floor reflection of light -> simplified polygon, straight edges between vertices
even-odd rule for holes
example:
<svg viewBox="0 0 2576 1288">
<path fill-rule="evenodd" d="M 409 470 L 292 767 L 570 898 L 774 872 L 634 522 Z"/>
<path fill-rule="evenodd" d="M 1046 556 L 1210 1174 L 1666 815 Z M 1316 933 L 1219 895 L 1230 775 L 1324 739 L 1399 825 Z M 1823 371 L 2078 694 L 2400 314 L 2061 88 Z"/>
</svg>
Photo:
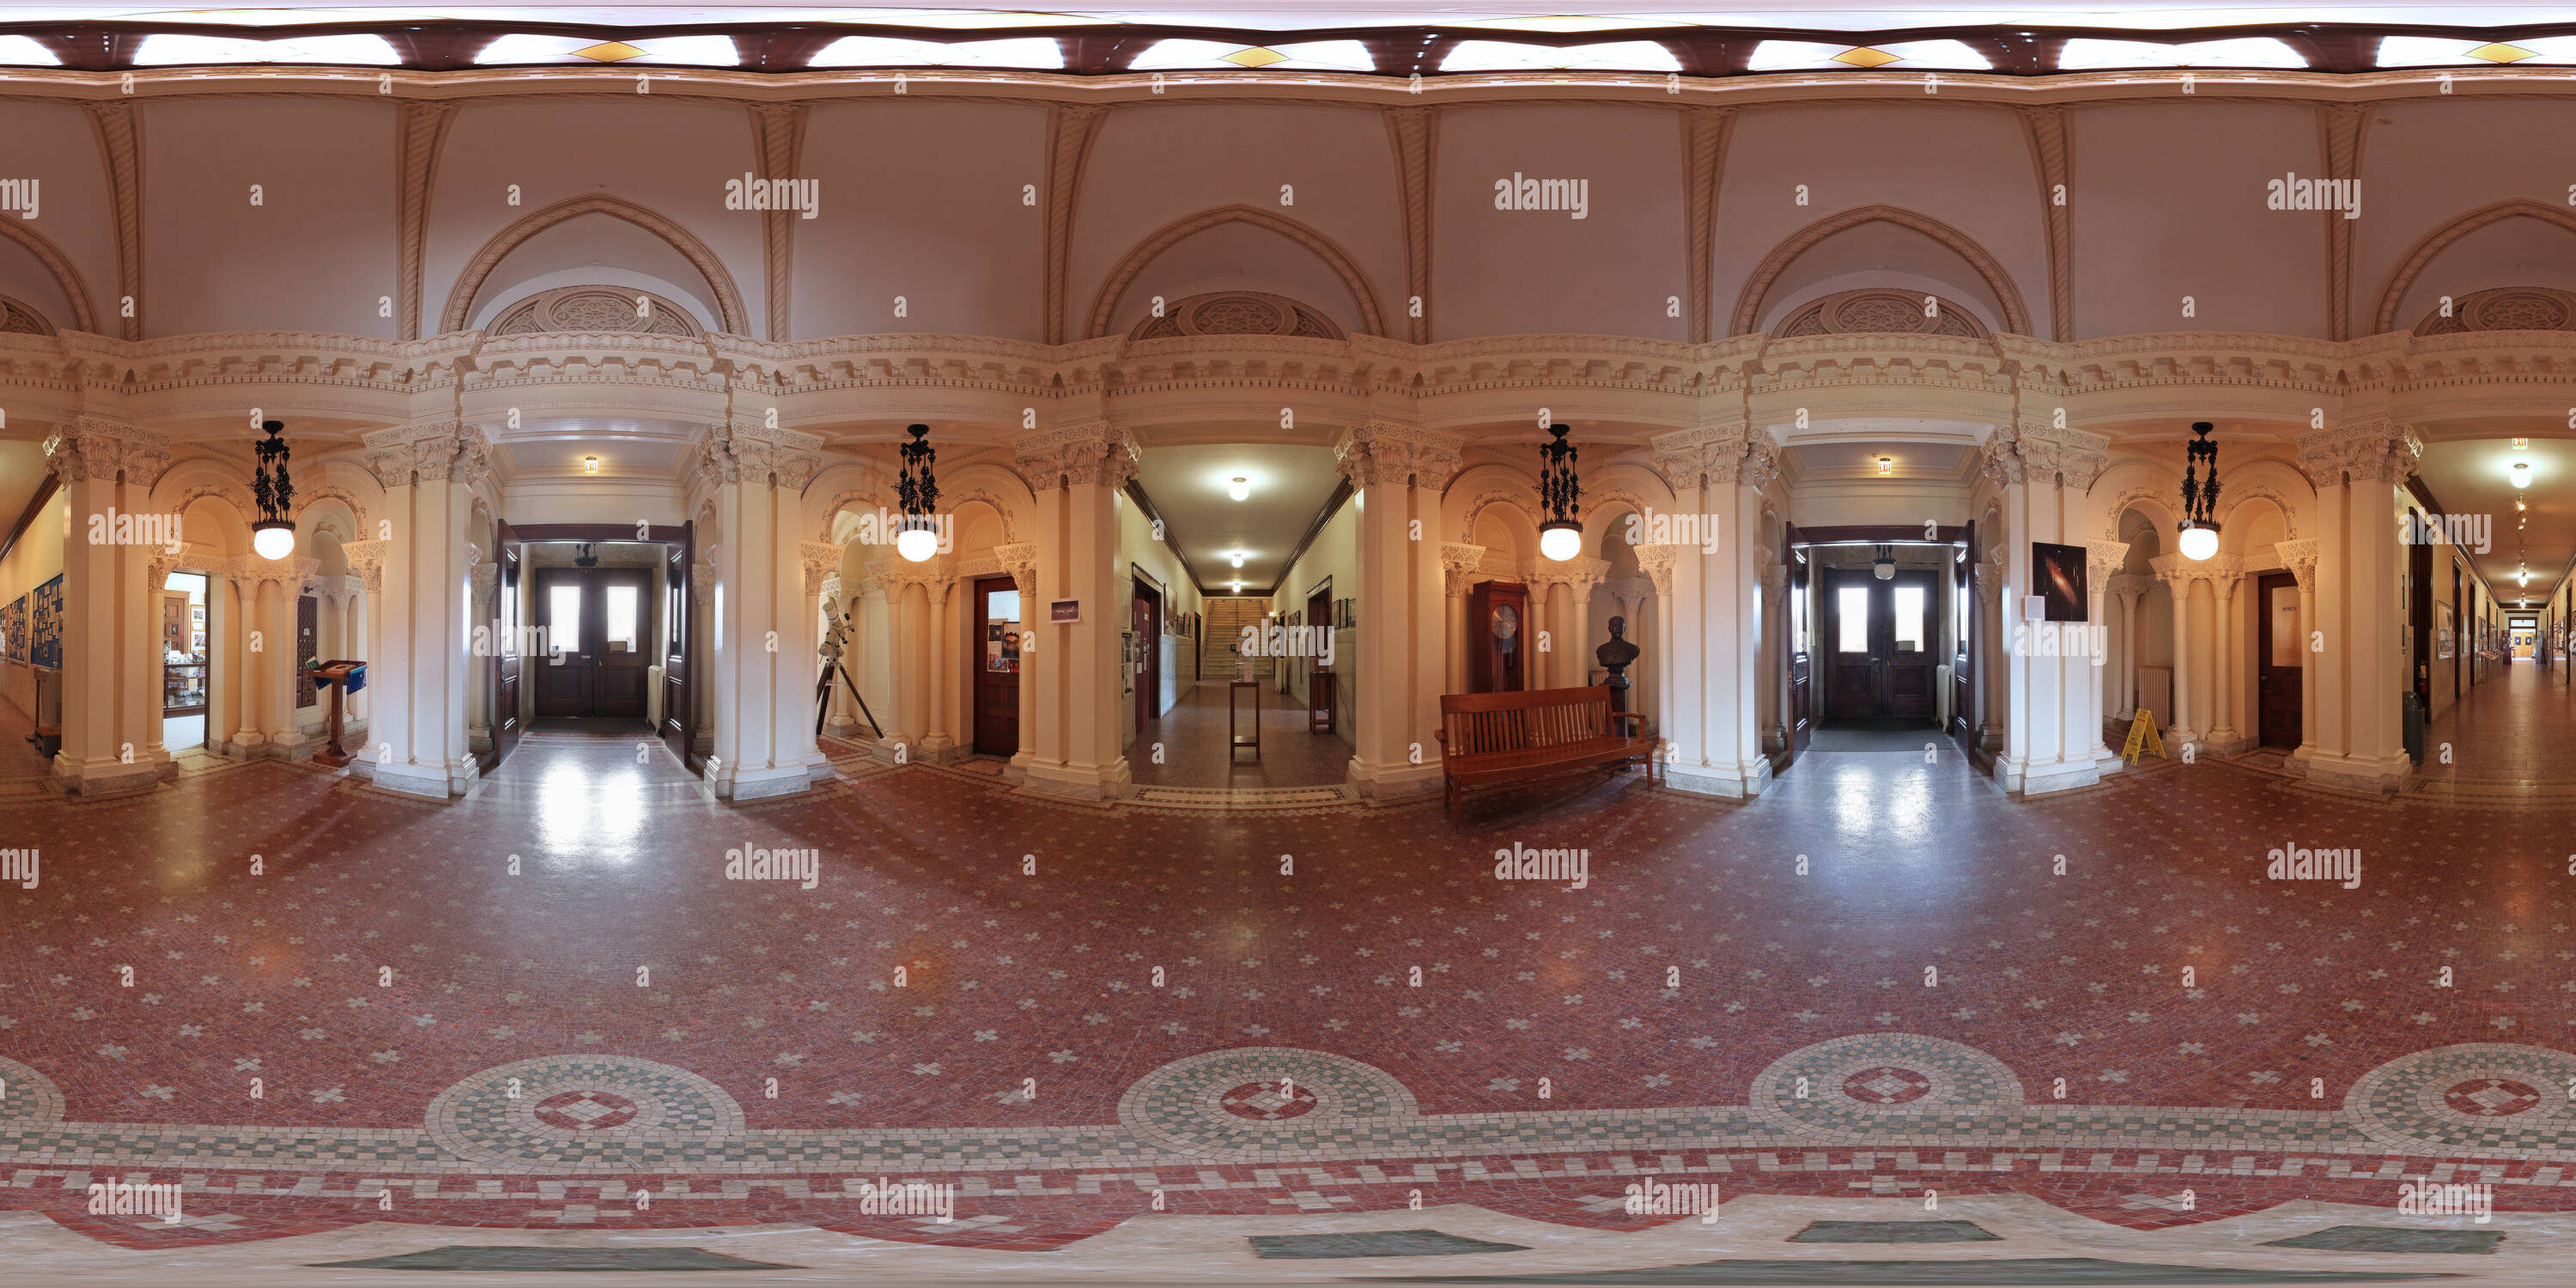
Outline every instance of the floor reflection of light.
<svg viewBox="0 0 2576 1288">
<path fill-rule="evenodd" d="M 637 766 L 622 766 L 612 771 L 596 771 L 569 757 L 561 757 L 546 766 L 537 783 L 542 801 L 536 813 L 539 849 L 561 866 L 575 866 L 578 859 L 604 860 L 622 867 L 632 862 L 646 809 L 643 774 Z"/>
</svg>

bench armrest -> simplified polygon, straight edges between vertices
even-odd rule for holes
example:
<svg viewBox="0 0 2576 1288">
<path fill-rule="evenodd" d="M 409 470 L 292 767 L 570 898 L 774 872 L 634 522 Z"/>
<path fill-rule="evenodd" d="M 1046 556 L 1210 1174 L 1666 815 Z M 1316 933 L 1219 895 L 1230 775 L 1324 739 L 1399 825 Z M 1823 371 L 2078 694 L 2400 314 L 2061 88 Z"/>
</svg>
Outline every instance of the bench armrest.
<svg viewBox="0 0 2576 1288">
<path fill-rule="evenodd" d="M 1612 712 L 1609 718 L 1614 722 L 1627 721 L 1628 731 L 1625 736 L 1633 737 L 1637 736 L 1642 723 L 1642 713 L 1622 712 Z"/>
<path fill-rule="evenodd" d="M 1445 727 L 1434 730 L 1434 738 L 1445 748 L 1446 742 L 1446 734 Z"/>
</svg>

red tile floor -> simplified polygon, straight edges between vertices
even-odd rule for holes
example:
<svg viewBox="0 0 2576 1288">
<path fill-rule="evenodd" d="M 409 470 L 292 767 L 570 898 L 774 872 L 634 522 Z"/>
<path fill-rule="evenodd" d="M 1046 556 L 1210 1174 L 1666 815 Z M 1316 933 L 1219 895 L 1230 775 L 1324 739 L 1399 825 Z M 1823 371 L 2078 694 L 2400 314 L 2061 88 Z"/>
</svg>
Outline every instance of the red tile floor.
<svg viewBox="0 0 2576 1288">
<path fill-rule="evenodd" d="M 2467 689 L 2460 699 L 2427 726 L 2423 779 L 2432 785 L 2451 779 L 2563 786 L 2576 781 L 2576 769 L 2570 769 L 2570 753 L 2576 753 L 2576 690 L 2563 666 L 2545 667 L 2523 658 L 2494 668 L 2488 679 Z M 2446 747 L 2452 760 L 2446 766 L 2441 759 Z"/>
<path fill-rule="evenodd" d="M 1813 752 L 1753 803 L 1710 802 L 1624 778 L 1483 799 L 1453 828 L 1434 804 L 1236 815 L 1054 803 L 973 774 L 914 765 L 740 807 L 712 800 L 654 742 L 533 732 L 500 773 L 454 804 L 409 800 L 312 767 L 261 762 L 189 776 L 132 799 L 8 802 L 5 845 L 41 853 L 37 886 L 0 885 L 0 1202 L 129 1247 L 245 1240 L 373 1221 L 545 1228 L 802 1222 L 903 1240 L 1019 1248 L 1063 1247 L 1143 1212 L 1290 1213 L 1465 1203 L 1571 1225 L 1642 1230 L 1617 1199 L 1637 1174 L 1724 1179 L 1727 1194 L 2019 1193 L 2126 1228 L 2190 1225 L 2302 1198 L 2393 1207 L 2402 1176 L 2492 1181 L 2498 1210 L 2575 1209 L 2576 851 L 2567 810 L 2353 799 L 2221 761 L 2159 765 L 2057 798 L 2011 799 L 1954 757 Z M 83 1213 L 85 1177 L 144 1172 L 191 1185 L 184 1224 Z M 960 1184 L 956 1224 L 859 1215 L 851 1187 L 876 1175 Z M 2266 878 L 2267 849 L 2359 849 L 2360 884 Z M 1496 879 L 1496 850 L 1581 849 L 1585 882 Z M 811 850 L 816 881 L 727 879 L 728 851 Z"/>
</svg>

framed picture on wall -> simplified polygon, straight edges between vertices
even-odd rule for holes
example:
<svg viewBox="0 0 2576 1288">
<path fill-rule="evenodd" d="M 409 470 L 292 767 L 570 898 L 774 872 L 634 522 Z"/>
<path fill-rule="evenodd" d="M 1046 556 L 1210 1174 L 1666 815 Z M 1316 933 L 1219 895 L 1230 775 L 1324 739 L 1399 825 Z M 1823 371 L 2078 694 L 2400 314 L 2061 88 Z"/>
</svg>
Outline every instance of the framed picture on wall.
<svg viewBox="0 0 2576 1288">
<path fill-rule="evenodd" d="M 2087 620 L 2086 547 L 2035 542 L 2032 546 L 2033 592 L 2044 601 L 2044 622 L 2082 622 Z"/>
</svg>

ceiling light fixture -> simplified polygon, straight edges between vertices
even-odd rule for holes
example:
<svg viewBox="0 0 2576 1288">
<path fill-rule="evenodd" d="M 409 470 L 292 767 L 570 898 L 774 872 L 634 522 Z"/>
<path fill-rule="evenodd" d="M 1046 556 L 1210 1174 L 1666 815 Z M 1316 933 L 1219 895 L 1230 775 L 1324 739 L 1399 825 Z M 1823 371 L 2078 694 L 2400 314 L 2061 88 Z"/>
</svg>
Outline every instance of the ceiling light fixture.
<svg viewBox="0 0 2576 1288">
<path fill-rule="evenodd" d="M 1579 451 L 1566 440 L 1571 426 L 1552 423 L 1547 429 L 1553 440 L 1539 445 L 1542 462 L 1539 487 L 1542 510 L 1547 516 L 1540 530 L 1540 554 L 1551 560 L 1565 562 L 1581 552 L 1582 538 L 1579 514 L 1581 487 L 1574 465 Z"/>
<path fill-rule="evenodd" d="M 2530 466 L 2528 462 L 2522 461 L 2515 461 L 2511 467 L 2511 482 L 2516 489 L 2527 488 L 2530 481 Z"/>
<path fill-rule="evenodd" d="M 1227 489 L 1230 498 L 1236 501 L 1242 501 L 1247 499 L 1250 491 L 1249 479 L 1244 476 L 1234 476 L 1229 481 Z"/>
<path fill-rule="evenodd" d="M 933 469 L 936 452 L 925 440 L 930 428 L 924 424 L 912 424 L 906 429 L 912 440 L 899 448 L 901 463 L 897 497 L 902 513 L 896 544 L 899 556 L 911 562 L 924 562 L 935 555 L 941 545 L 933 512 L 939 495 Z"/>
<path fill-rule="evenodd" d="M 600 459 L 595 456 L 586 456 L 582 458 L 584 474 L 595 475 L 600 472 Z"/>
<path fill-rule="evenodd" d="M 1878 581 L 1892 581 L 1896 568 L 1891 545 L 1880 544 L 1876 546 L 1876 553 L 1873 563 L 1873 575 Z"/>
<path fill-rule="evenodd" d="M 1877 474 L 1881 476 L 1892 476 L 1893 470 L 1893 462 L 1892 457 L 1882 456 L 1877 459 Z"/>
<path fill-rule="evenodd" d="M 280 560 L 292 554 L 296 545 L 295 524 L 288 516 L 294 490 L 288 474 L 289 446 L 282 438 L 283 422 L 270 419 L 261 425 L 269 437 L 257 443 L 253 491 L 259 519 L 254 525 L 253 547 L 256 553 L 267 560 Z"/>
<path fill-rule="evenodd" d="M 1245 556 L 1240 550 L 1229 554 L 1231 566 L 1238 569 L 1244 566 Z"/>
<path fill-rule="evenodd" d="M 2214 518 L 2215 504 L 2221 488 L 2216 464 L 2217 445 L 2208 438 L 2215 426 L 2210 422 L 2195 422 L 2192 428 L 2196 438 L 2186 446 L 2186 472 L 2181 491 L 2185 516 L 2179 524 L 2179 547 L 2182 554 L 2195 561 L 2208 559 L 2216 553 L 2219 545 L 2219 526 Z M 2205 481 L 2195 476 L 2196 467 L 2205 460 L 2209 466 Z"/>
</svg>

